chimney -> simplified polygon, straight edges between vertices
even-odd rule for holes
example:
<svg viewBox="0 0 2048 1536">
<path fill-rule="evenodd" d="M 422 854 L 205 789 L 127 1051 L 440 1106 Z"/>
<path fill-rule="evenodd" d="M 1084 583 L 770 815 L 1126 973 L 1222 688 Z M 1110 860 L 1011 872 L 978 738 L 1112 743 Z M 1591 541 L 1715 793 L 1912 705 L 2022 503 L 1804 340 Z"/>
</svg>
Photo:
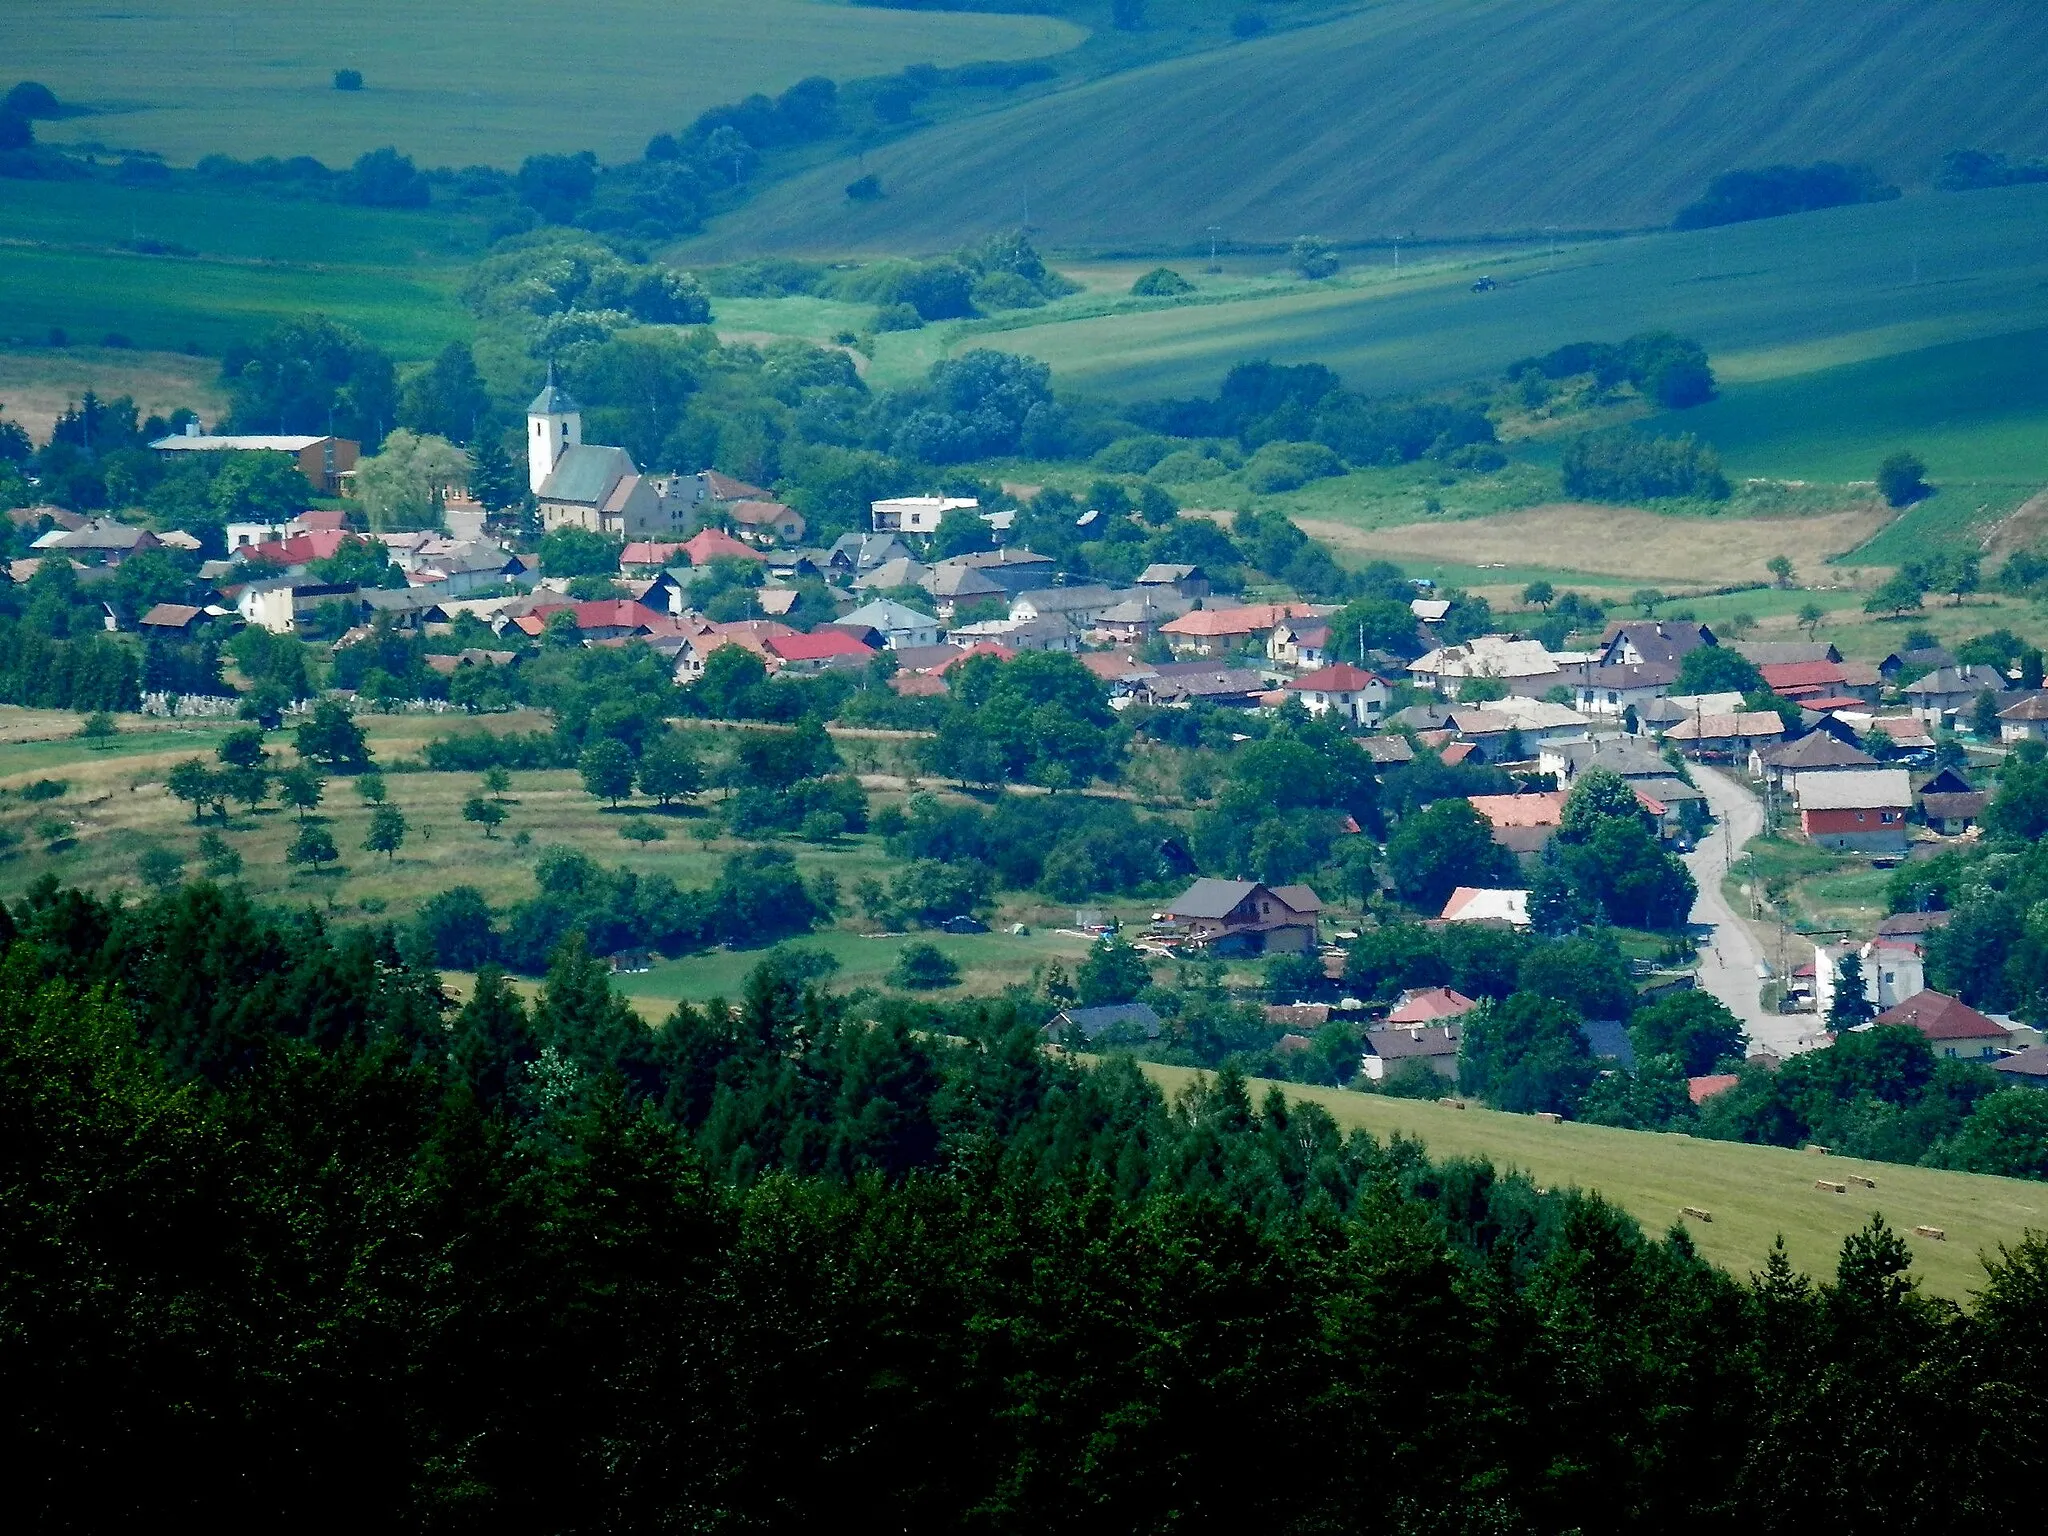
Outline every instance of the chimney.
<svg viewBox="0 0 2048 1536">
<path fill-rule="evenodd" d="M 183 434 L 189 438 L 196 438 L 203 435 L 201 424 L 196 418 L 186 422 Z"/>
</svg>

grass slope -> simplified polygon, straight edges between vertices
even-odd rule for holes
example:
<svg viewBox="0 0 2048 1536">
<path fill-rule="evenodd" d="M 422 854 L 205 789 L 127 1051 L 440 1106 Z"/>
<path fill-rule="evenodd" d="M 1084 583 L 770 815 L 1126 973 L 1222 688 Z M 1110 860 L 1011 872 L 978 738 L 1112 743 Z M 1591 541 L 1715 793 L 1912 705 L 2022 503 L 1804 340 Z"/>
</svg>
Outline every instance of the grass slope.
<svg viewBox="0 0 2048 1536">
<path fill-rule="evenodd" d="M 912 63 L 1037 57 L 1071 48 L 1085 33 L 1049 17 L 895 11 L 788 0 L 591 0 L 569 7 L 546 0 L 335 0 L 318 8 L 224 5 L 218 0 L 138 0 L 114 11 L 88 0 L 44 0 L 0 8 L 0 49 L 14 78 L 33 77 L 97 114 L 45 126 L 44 138 L 64 142 L 98 141 L 153 150 L 184 164 L 216 151 L 241 156 L 310 154 L 337 165 L 380 145 L 395 144 L 427 164 L 515 164 L 528 153 L 595 150 L 607 160 L 637 155 L 654 132 L 680 126 L 711 106 L 757 91 L 774 93 L 811 74 L 847 77 L 888 72 Z M 368 88 L 357 94 L 332 90 L 331 75 L 342 66 L 362 70 Z"/>
<path fill-rule="evenodd" d="M 1980 1255 L 2016 1241 L 2026 1229 L 2048 1227 L 2048 1184 L 1806 1154 L 1783 1149 L 1581 1125 L 1344 1091 L 1283 1084 L 1286 1095 L 1325 1107 L 1343 1127 L 1421 1139 L 1435 1156 L 1478 1156 L 1528 1173 L 1544 1186 L 1592 1189 L 1630 1213 L 1652 1234 L 1665 1231 L 1688 1205 L 1712 1212 L 1712 1222 L 1684 1221 L 1704 1256 L 1739 1275 L 1761 1268 L 1773 1240 L 1782 1233 L 1794 1263 L 1811 1274 L 1832 1275 L 1841 1240 L 1879 1211 L 1912 1247 L 1916 1273 L 1931 1292 L 1961 1300 L 1984 1279 Z M 1147 1065 L 1144 1070 L 1171 1093 L 1199 1075 L 1186 1069 Z M 1815 1190 L 1815 1179 L 1843 1180 L 1849 1174 L 1874 1180 L 1874 1191 L 1852 1184 L 1848 1196 Z M 1913 1236 L 1918 1224 L 1945 1230 L 1944 1242 Z M 1252 1083 L 1255 1100 L 1268 1085 Z"/>
<path fill-rule="evenodd" d="M 143 349 L 218 352 L 230 341 L 248 338 L 287 315 L 318 312 L 355 327 L 402 358 L 421 358 L 470 330 L 470 320 L 455 299 L 464 270 L 486 243 L 481 222 L 442 214 L 346 208 L 324 203 L 262 199 L 235 193 L 113 187 L 104 184 L 0 181 L 0 343 L 40 345 L 53 326 L 86 343 L 116 332 Z M 143 256 L 120 247 L 141 237 L 193 250 L 194 256 Z"/>
<path fill-rule="evenodd" d="M 1069 248 L 1194 247 L 1214 224 L 1232 241 L 1283 242 L 1305 231 L 1342 239 L 1661 225 L 1716 173 L 1742 166 L 1831 158 L 1873 162 L 1894 178 L 1922 185 L 1942 152 L 1967 145 L 2029 154 L 2048 150 L 2048 75 L 2014 65 L 2048 48 L 2048 14 L 2025 0 L 1983 0 L 1962 28 L 1944 0 L 1816 0 L 1763 8 L 1738 0 L 1387 0 L 1325 25 L 1149 67 L 917 136 L 866 157 L 889 197 L 853 206 L 839 195 L 845 168 L 832 165 L 766 194 L 710 238 L 717 251 L 874 251 L 942 247 L 1015 221 L 1025 185 L 1044 242 Z"/>
</svg>

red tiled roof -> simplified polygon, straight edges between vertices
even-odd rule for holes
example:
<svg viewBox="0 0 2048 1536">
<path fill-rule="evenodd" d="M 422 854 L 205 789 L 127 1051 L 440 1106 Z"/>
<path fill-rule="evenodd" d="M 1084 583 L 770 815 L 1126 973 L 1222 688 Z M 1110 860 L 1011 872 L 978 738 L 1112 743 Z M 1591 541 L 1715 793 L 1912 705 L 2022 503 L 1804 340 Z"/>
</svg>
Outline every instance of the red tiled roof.
<svg viewBox="0 0 2048 1536">
<path fill-rule="evenodd" d="M 1713 1074 L 1688 1078 L 1688 1092 L 1692 1103 L 1697 1106 L 1711 1098 L 1737 1085 L 1739 1077 L 1733 1074 Z"/>
<path fill-rule="evenodd" d="M 1821 660 L 1763 665 L 1758 669 L 1767 685 L 1776 692 L 1791 688 L 1832 687 L 1845 681 L 1845 674 L 1840 663 Z"/>
<path fill-rule="evenodd" d="M 930 674 L 941 677 L 970 658 L 977 656 L 991 656 L 1000 661 L 1006 661 L 1014 658 L 1017 652 L 993 641 L 980 641 L 969 647 L 961 648 L 956 656 L 947 659 L 928 669 Z"/>
<path fill-rule="evenodd" d="M 1885 1025 L 1900 1024 L 1916 1028 L 1930 1040 L 1996 1040 L 2002 1044 L 2010 1039 L 2010 1031 L 1956 998 L 1930 990 L 1916 994 L 1877 1016 L 1873 1023 Z"/>
<path fill-rule="evenodd" d="M 576 603 L 573 608 L 578 629 L 614 628 L 645 629 L 651 632 L 657 629 L 668 630 L 672 624 L 671 620 L 640 603 L 627 599 L 611 599 Z"/>
<path fill-rule="evenodd" d="M 1285 685 L 1288 690 L 1310 690 L 1328 692 L 1355 692 L 1365 689 L 1374 683 L 1385 683 L 1377 674 L 1348 663 L 1337 663 L 1296 677 Z"/>
<path fill-rule="evenodd" d="M 843 630 L 825 626 L 810 634 L 796 633 L 766 636 L 762 646 L 772 655 L 784 661 L 815 661 L 837 656 L 866 656 L 874 654 L 871 649 Z"/>
<path fill-rule="evenodd" d="M 1796 700 L 1802 708 L 1821 713 L 1828 713 L 1839 710 L 1868 709 L 1868 701 L 1850 696 L 1827 696 L 1818 698 L 1803 697 Z"/>
<path fill-rule="evenodd" d="M 692 564 L 701 566 L 720 558 L 740 558 L 765 562 L 767 556 L 719 529 L 703 529 L 682 545 Z"/>
<path fill-rule="evenodd" d="M 899 672 L 891 677 L 890 682 L 892 688 L 898 695 L 906 697 L 933 697 L 946 695 L 949 686 L 943 677 L 930 673 L 905 673 Z"/>
<path fill-rule="evenodd" d="M 254 562 L 290 566 L 304 565 L 334 556 L 345 541 L 353 536 L 340 529 L 320 529 L 298 534 L 282 541 L 270 541 L 239 551 L 243 559 Z"/>
<path fill-rule="evenodd" d="M 1482 795 L 1468 797 L 1473 808 L 1494 827 L 1552 827 L 1561 825 L 1562 811 L 1566 796 L 1563 792 L 1542 792 L 1530 794 Z"/>
<path fill-rule="evenodd" d="M 1433 987 L 1407 991 L 1387 1015 L 1388 1024 L 1430 1023 L 1446 1018 L 1458 1017 L 1477 1008 L 1478 1003 L 1448 987 Z"/>
<path fill-rule="evenodd" d="M 719 501 L 733 501 L 749 499 L 764 500 L 770 496 L 769 492 L 761 488 L 715 471 L 708 470 L 703 473 L 703 480 L 707 490 L 712 498 Z"/>
<path fill-rule="evenodd" d="M 1228 635 L 1246 635 L 1271 628 L 1281 620 L 1293 617 L 1320 617 L 1312 604 L 1252 604 L 1234 608 L 1198 609 L 1161 625 L 1161 632 L 1184 636 L 1213 637 Z"/>
<path fill-rule="evenodd" d="M 687 549 L 681 542 L 635 541 L 626 544 L 621 552 L 620 565 L 638 565 L 665 566 L 673 563 L 678 552 Z"/>
</svg>

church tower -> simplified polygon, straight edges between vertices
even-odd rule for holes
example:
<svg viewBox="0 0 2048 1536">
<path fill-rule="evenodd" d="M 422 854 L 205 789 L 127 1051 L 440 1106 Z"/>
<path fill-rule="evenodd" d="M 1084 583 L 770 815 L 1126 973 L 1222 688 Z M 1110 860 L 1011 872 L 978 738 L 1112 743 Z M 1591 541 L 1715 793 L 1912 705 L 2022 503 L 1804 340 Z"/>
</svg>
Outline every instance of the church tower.
<svg viewBox="0 0 2048 1536">
<path fill-rule="evenodd" d="M 579 407 L 569 395 L 556 385 L 553 367 L 550 363 L 547 384 L 529 406 L 527 439 L 530 489 L 537 495 L 562 456 L 568 449 L 581 445 L 582 422 Z"/>
</svg>

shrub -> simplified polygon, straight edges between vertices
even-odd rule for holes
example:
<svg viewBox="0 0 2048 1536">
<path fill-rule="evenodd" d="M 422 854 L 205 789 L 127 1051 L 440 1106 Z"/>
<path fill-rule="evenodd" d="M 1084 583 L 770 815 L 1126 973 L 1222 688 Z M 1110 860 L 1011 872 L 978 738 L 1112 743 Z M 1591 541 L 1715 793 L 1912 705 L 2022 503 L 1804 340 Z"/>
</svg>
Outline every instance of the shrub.
<svg viewBox="0 0 2048 1536">
<path fill-rule="evenodd" d="M 876 312 L 872 328 L 878 333 L 904 332 L 922 328 L 925 322 L 914 306 L 908 303 L 893 303 L 881 306 Z"/>
<path fill-rule="evenodd" d="M 956 985 L 960 977 L 959 967 L 935 946 L 926 942 L 914 942 L 904 946 L 888 977 L 890 985 L 911 990 L 938 990 Z"/>
<path fill-rule="evenodd" d="M 1890 506 L 1903 507 L 1925 497 L 1930 491 L 1925 479 L 1926 466 L 1915 453 L 1902 450 L 1887 457 L 1880 466 L 1877 476 L 1877 487 Z"/>
<path fill-rule="evenodd" d="M 1044 295 L 1029 281 L 1013 272 L 999 271 L 980 278 L 973 286 L 972 297 L 978 307 L 988 310 L 1007 310 L 1042 307 L 1046 301 Z"/>
<path fill-rule="evenodd" d="M 333 77 L 333 88 L 338 91 L 351 92 L 361 91 L 365 83 L 360 71 L 350 68 L 335 70 Z"/>
<path fill-rule="evenodd" d="M 880 200 L 884 195 L 879 177 L 872 172 L 858 178 L 845 187 L 845 195 L 850 201 L 861 202 L 869 202 Z"/>
<path fill-rule="evenodd" d="M 1807 166 L 1778 165 L 1755 170 L 1732 171 L 1713 178 L 1702 198 L 1679 210 L 1673 226 L 1683 231 L 1852 204 L 1896 199 L 1901 195 L 1898 187 L 1886 183 L 1867 167 L 1820 162 Z"/>
<path fill-rule="evenodd" d="M 1114 474 L 1146 474 L 1175 450 L 1172 440 L 1155 435 L 1119 438 L 1097 452 L 1090 461 L 1093 468 Z"/>
<path fill-rule="evenodd" d="M 1289 265 L 1301 277 L 1312 280 L 1320 280 L 1335 274 L 1339 266 L 1338 260 L 1329 242 L 1319 237 L 1304 235 L 1296 239 L 1290 248 Z"/>
<path fill-rule="evenodd" d="M 1293 490 L 1314 480 L 1338 476 L 1344 473 L 1344 466 L 1335 451 L 1321 444 L 1305 442 L 1271 442 L 1261 447 L 1246 464 L 1245 477 L 1248 488 L 1257 493 L 1268 494 Z"/>
<path fill-rule="evenodd" d="M 1134 296 L 1149 297 L 1173 297 L 1195 292 L 1194 285 L 1175 270 L 1162 266 L 1145 273 L 1134 282 L 1130 291 Z"/>
<path fill-rule="evenodd" d="M 1731 493 L 1714 451 L 1689 435 L 1674 438 L 1646 437 L 1625 431 L 1589 434 L 1568 443 L 1561 460 L 1563 490 L 1569 495 L 1595 500 L 1619 501 L 1694 496 L 1721 501 Z"/>
</svg>

